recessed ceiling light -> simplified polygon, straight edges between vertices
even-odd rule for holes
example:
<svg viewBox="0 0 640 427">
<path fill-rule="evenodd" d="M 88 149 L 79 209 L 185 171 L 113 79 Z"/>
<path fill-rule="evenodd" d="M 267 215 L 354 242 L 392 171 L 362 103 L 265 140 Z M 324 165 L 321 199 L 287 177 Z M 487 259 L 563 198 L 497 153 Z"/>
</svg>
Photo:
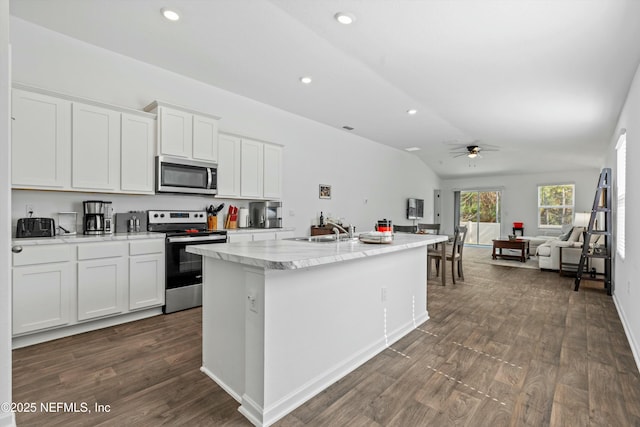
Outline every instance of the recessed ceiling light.
<svg viewBox="0 0 640 427">
<path fill-rule="evenodd" d="M 407 114 L 411 115 L 415 115 L 417 112 L 417 110 L 415 109 L 409 109 L 408 111 L 407 109 Z"/>
<path fill-rule="evenodd" d="M 180 18 L 179 14 L 175 11 L 170 9 L 164 8 L 162 8 L 161 11 L 162 15 L 168 20 L 172 21 L 176 21 L 180 19 Z"/>
<path fill-rule="evenodd" d="M 407 147 L 409 148 L 405 148 L 405 151 L 411 152 L 418 151 L 421 149 L 418 147 Z"/>
<path fill-rule="evenodd" d="M 351 13 L 347 13 L 339 12 L 334 15 L 334 18 L 340 23 L 346 25 L 352 24 L 355 20 L 355 16 Z"/>
<path fill-rule="evenodd" d="M 304 76 L 299 78 L 300 82 L 302 82 L 304 84 L 310 84 L 312 82 L 312 78 L 309 76 Z"/>
</svg>

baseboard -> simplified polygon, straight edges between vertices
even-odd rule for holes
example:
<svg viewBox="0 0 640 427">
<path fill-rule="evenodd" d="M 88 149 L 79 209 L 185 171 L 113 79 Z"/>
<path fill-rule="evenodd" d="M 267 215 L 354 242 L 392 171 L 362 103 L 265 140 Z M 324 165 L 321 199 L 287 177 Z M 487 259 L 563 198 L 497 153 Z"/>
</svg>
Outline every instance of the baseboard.
<svg viewBox="0 0 640 427">
<path fill-rule="evenodd" d="M 298 407 L 324 390 L 368 361 L 389 347 L 387 343 L 391 345 L 414 330 L 418 326 L 429 320 L 428 311 L 416 318 L 412 319 L 388 334 L 386 338 L 383 336 L 370 345 L 348 359 L 333 367 L 308 382 L 273 404 L 268 408 L 254 407 L 255 403 L 243 398 L 242 405 L 239 409 L 255 426 L 268 426 L 276 422 Z M 263 410 L 262 423 L 257 415 Z"/>
<path fill-rule="evenodd" d="M 121 324 L 144 319 L 162 314 L 162 306 L 149 309 L 141 310 L 85 322 L 72 325 L 13 337 L 12 342 L 12 349 L 16 349 L 49 341 L 73 335 L 114 326 Z"/>
<path fill-rule="evenodd" d="M 628 341 L 637 367 L 640 371 L 640 347 L 634 339 L 627 319 L 624 311 L 618 301 L 617 295 L 614 291 L 613 300 L 615 305 Z"/>
<path fill-rule="evenodd" d="M 235 400 L 239 403 L 243 402 L 241 396 L 237 393 L 223 381 L 214 374 L 208 369 L 203 366 L 199 370 L 210 378 L 217 384 Z"/>
</svg>

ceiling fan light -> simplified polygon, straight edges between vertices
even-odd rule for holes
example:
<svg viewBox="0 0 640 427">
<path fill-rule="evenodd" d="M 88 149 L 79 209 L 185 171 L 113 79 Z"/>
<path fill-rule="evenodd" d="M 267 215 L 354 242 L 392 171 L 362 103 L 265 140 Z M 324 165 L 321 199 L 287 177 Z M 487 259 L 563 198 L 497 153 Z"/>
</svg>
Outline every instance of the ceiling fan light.
<svg viewBox="0 0 640 427">
<path fill-rule="evenodd" d="M 472 159 L 477 157 L 479 155 L 475 152 L 472 152 L 468 154 L 468 157 Z"/>
</svg>

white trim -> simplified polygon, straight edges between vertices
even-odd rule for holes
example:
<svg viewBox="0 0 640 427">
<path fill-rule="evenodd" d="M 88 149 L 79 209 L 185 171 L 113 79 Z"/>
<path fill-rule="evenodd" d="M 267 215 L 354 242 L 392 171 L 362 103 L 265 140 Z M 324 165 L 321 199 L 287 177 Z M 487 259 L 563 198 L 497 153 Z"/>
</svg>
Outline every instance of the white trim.
<svg viewBox="0 0 640 427">
<path fill-rule="evenodd" d="M 628 341 L 636 364 L 636 368 L 640 370 L 640 345 L 635 341 L 631 332 L 631 326 L 624 312 L 622 304 L 619 302 L 617 293 L 614 293 L 613 298 L 614 303 L 616 308 Z"/>
</svg>

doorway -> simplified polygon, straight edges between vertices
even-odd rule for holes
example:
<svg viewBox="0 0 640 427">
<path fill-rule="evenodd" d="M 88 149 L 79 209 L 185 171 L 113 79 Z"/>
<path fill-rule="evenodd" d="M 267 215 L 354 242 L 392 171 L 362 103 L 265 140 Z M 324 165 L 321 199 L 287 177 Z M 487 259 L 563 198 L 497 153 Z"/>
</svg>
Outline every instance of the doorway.
<svg viewBox="0 0 640 427">
<path fill-rule="evenodd" d="M 466 225 L 468 229 L 465 243 L 479 245 L 491 245 L 493 239 L 499 239 L 501 232 L 501 191 L 460 191 L 459 206 L 459 225 Z"/>
</svg>

